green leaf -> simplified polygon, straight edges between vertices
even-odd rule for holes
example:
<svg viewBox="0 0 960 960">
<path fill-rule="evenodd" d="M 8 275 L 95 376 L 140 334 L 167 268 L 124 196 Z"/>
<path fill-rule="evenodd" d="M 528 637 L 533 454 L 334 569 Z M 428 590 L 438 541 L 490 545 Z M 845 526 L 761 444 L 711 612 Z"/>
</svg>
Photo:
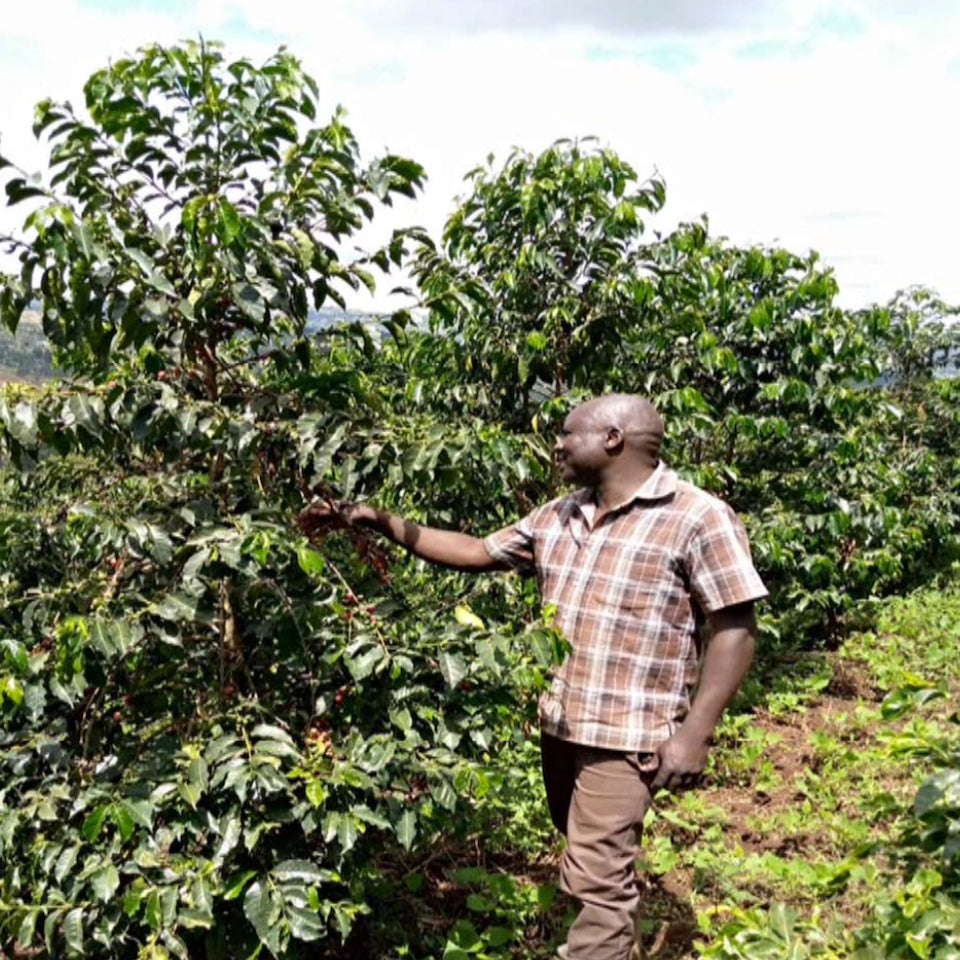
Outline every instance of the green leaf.
<svg viewBox="0 0 960 960">
<path fill-rule="evenodd" d="M 484 623 L 467 605 L 458 605 L 453 612 L 457 623 L 480 630 L 484 630 Z"/>
<path fill-rule="evenodd" d="M 249 319 L 256 324 L 262 323 L 265 317 L 266 309 L 261 295 L 255 287 L 248 283 L 234 285 L 231 289 L 237 308 Z"/>
<path fill-rule="evenodd" d="M 97 839 L 102 829 L 103 824 L 109 810 L 109 805 L 104 805 L 97 808 L 87 815 L 82 826 L 82 833 L 85 839 L 91 842 Z"/>
<path fill-rule="evenodd" d="M 23 705 L 28 719 L 32 724 L 36 724 L 40 719 L 46 707 L 46 693 L 41 683 L 27 685 L 24 689 Z"/>
<path fill-rule="evenodd" d="M 384 816 L 373 811 L 365 804 L 351 806 L 350 812 L 360 821 L 380 829 L 389 830 L 391 825 L 389 820 Z"/>
<path fill-rule="evenodd" d="M 285 909 L 285 914 L 292 936 L 300 940 L 309 942 L 320 939 L 325 931 L 325 927 L 321 919 L 315 912 L 293 904 L 286 904 Z"/>
<path fill-rule="evenodd" d="M 204 566 L 210 559 L 212 552 L 210 547 L 205 547 L 192 554 L 184 564 L 182 570 L 182 577 L 185 583 L 192 581 L 197 581 L 200 573 Z"/>
<path fill-rule="evenodd" d="M 256 931 L 261 940 L 266 940 L 269 935 L 271 927 L 276 923 L 280 916 L 280 906 L 275 897 L 266 884 L 256 880 L 248 889 L 244 898 L 243 907 L 245 915 Z"/>
<path fill-rule="evenodd" d="M 95 871 L 90 878 L 90 883 L 96 898 L 105 903 L 111 900 L 119 887 L 120 879 L 116 867 L 111 863 Z"/>
<path fill-rule="evenodd" d="M 12 437 L 25 447 L 31 448 L 36 445 L 38 436 L 37 425 L 37 408 L 35 403 L 20 401 L 10 411 L 0 404 L 0 422 L 3 422 Z"/>
<path fill-rule="evenodd" d="M 179 794 L 192 809 L 196 809 L 203 793 L 202 789 L 198 786 L 188 781 L 182 781 L 177 784 Z"/>
<path fill-rule="evenodd" d="M 154 808 L 152 804 L 146 800 L 122 800 L 118 806 L 139 825 L 149 829 L 152 827 Z"/>
<path fill-rule="evenodd" d="M 353 679 L 358 683 L 370 676 L 379 663 L 383 661 L 386 655 L 382 647 L 374 645 L 367 648 L 364 653 L 357 657 L 349 656 L 345 658 L 345 663 Z"/>
<path fill-rule="evenodd" d="M 224 900 L 230 901 L 238 898 L 241 894 L 249 881 L 258 874 L 255 870 L 247 870 L 235 875 L 227 881 L 223 895 Z"/>
<path fill-rule="evenodd" d="M 398 840 L 403 848 L 409 851 L 411 849 L 417 833 L 417 820 L 415 812 L 411 809 L 405 810 L 395 825 L 395 829 Z"/>
<path fill-rule="evenodd" d="M 937 772 L 926 780 L 917 791 L 914 804 L 914 811 L 917 817 L 923 817 L 938 804 L 945 799 L 956 802 L 960 799 L 960 769 L 949 768 Z"/>
<path fill-rule="evenodd" d="M 253 728 L 251 735 L 256 738 L 280 741 L 286 744 L 293 745 L 293 741 L 289 734 L 283 729 L 275 725 L 265 724 L 260 724 Z"/>
<path fill-rule="evenodd" d="M 154 262 L 150 255 L 144 251 L 134 247 L 128 247 L 124 249 L 128 257 L 138 265 L 143 273 L 148 276 L 154 271 Z"/>
<path fill-rule="evenodd" d="M 38 914 L 38 910 L 30 909 L 24 916 L 20 924 L 17 935 L 17 942 L 21 948 L 29 947 L 33 940 Z"/>
<path fill-rule="evenodd" d="M 222 197 L 217 200 L 217 233 L 224 246 L 229 246 L 239 235 L 242 229 L 242 223 L 237 210 L 229 201 Z"/>
<path fill-rule="evenodd" d="M 323 785 L 320 781 L 313 781 L 307 785 L 305 793 L 307 798 L 314 807 L 318 808 L 322 806 L 326 798 L 326 791 Z"/>
<path fill-rule="evenodd" d="M 201 197 L 195 197 L 184 204 L 181 216 L 181 223 L 183 231 L 189 236 L 192 236 L 197 226 L 197 217 L 200 210 L 207 202 L 207 197 L 199 196 Z"/>
<path fill-rule="evenodd" d="M 309 269 L 313 263 L 315 252 L 315 247 L 309 236 L 303 231 L 296 227 L 291 230 L 291 234 L 296 242 L 297 249 L 303 269 Z"/>
<path fill-rule="evenodd" d="M 540 910 L 544 912 L 549 912 L 557 897 L 558 889 L 552 882 L 538 886 L 537 891 L 537 900 Z"/>
<path fill-rule="evenodd" d="M 449 689 L 455 689 L 467 673 L 467 667 L 462 656 L 458 653 L 442 651 L 439 656 L 439 662 L 441 673 Z"/>
<path fill-rule="evenodd" d="M 323 574 L 326 564 L 322 555 L 309 547 L 301 545 L 297 551 L 297 558 L 301 570 L 309 576 L 319 576 Z"/>
<path fill-rule="evenodd" d="M 81 257 L 87 260 L 92 260 L 95 255 L 95 245 L 93 235 L 88 224 L 81 222 L 76 222 L 72 228 L 72 233 L 80 249 L 80 253 Z"/>
<path fill-rule="evenodd" d="M 90 397 L 79 394 L 74 394 L 68 398 L 63 408 L 62 417 L 66 426 L 79 426 L 98 439 L 101 438 L 105 414 L 105 408 L 102 400 L 98 397 Z"/>
<path fill-rule="evenodd" d="M 792 937 L 797 914 L 788 906 L 780 901 L 771 906 L 769 914 L 771 928 L 785 941 L 790 941 Z"/>
<path fill-rule="evenodd" d="M 547 347 L 548 343 L 547 336 L 541 331 L 537 330 L 529 333 L 527 337 L 527 343 L 530 348 L 538 352 L 542 352 Z"/>
<path fill-rule="evenodd" d="M 436 776 L 430 780 L 429 785 L 430 793 L 441 806 L 450 811 L 454 810 L 456 806 L 457 796 L 455 791 L 448 779 L 442 776 Z"/>
<path fill-rule="evenodd" d="M 222 864 L 230 853 L 237 845 L 240 839 L 242 832 L 242 824 L 239 816 L 235 814 L 231 814 L 227 818 L 226 824 L 222 828 L 222 838 L 213 860 L 218 864 Z"/>
<path fill-rule="evenodd" d="M 125 621 L 117 620 L 104 620 L 100 618 L 96 618 L 88 622 L 90 639 L 95 648 L 105 657 L 109 660 L 122 656 L 129 652 L 137 641 L 142 637 L 142 629 L 137 625 L 133 627 Z"/>
<path fill-rule="evenodd" d="M 8 182 L 5 188 L 8 200 L 8 205 L 12 206 L 30 198 L 47 196 L 46 191 L 39 187 L 30 185 L 24 178 L 14 178 Z"/>
<path fill-rule="evenodd" d="M 154 612 L 163 619 L 176 623 L 187 622 L 192 622 L 200 618 L 199 612 L 201 603 L 200 599 L 178 592 L 167 595 L 155 608 Z"/>
<path fill-rule="evenodd" d="M 121 805 L 115 805 L 111 811 L 112 818 L 116 824 L 122 841 L 125 842 L 134 834 L 136 824 L 134 819 L 128 810 Z"/>
<path fill-rule="evenodd" d="M 14 676 L 8 676 L 0 682 L 0 703 L 5 696 L 12 703 L 18 706 L 22 703 L 24 695 L 23 688 Z"/>
<path fill-rule="evenodd" d="M 466 902 L 467 909 L 473 912 L 482 913 L 490 913 L 494 908 L 494 903 L 487 897 L 477 893 L 468 895 Z"/>
<path fill-rule="evenodd" d="M 155 889 L 150 892 L 147 899 L 144 916 L 147 923 L 150 928 L 155 931 L 159 931 L 163 925 L 163 914 L 159 889 Z"/>
<path fill-rule="evenodd" d="M 75 698 L 67 688 L 55 677 L 51 677 L 49 684 L 51 694 L 58 700 L 62 702 L 72 709 L 75 702 Z"/>
<path fill-rule="evenodd" d="M 84 939 L 83 928 L 83 908 L 74 908 L 67 913 L 63 927 L 66 943 L 70 952 L 74 954 L 84 954 L 83 943 Z"/>
<path fill-rule="evenodd" d="M 178 923 L 187 929 L 208 929 L 212 928 L 214 921 L 212 914 L 202 911 L 190 908 L 181 908 L 178 913 Z"/>
<path fill-rule="evenodd" d="M 300 859 L 290 859 L 282 862 L 273 868 L 271 874 L 278 882 L 285 883 L 293 881 L 298 881 L 309 884 L 318 884 L 330 879 L 330 872 L 318 867 L 309 861 Z"/>
<path fill-rule="evenodd" d="M 63 883 L 64 879 L 70 874 L 76 862 L 80 849 L 80 845 L 77 844 L 65 847 L 58 857 L 54 871 L 54 877 L 58 883 Z"/>
<path fill-rule="evenodd" d="M 404 708 L 391 711 L 389 716 L 392 723 L 400 729 L 405 734 L 413 728 L 413 722 L 412 715 L 408 709 Z"/>
<path fill-rule="evenodd" d="M 358 837 L 357 820 L 349 814 L 345 813 L 340 816 L 337 828 L 337 839 L 344 854 L 349 852 L 355 844 Z"/>
</svg>

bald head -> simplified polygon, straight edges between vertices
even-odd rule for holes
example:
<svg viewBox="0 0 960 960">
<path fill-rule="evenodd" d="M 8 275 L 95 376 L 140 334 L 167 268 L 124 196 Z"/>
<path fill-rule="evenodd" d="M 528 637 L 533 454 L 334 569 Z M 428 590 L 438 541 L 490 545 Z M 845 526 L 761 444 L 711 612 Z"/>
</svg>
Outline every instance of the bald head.
<svg viewBox="0 0 960 960">
<path fill-rule="evenodd" d="M 651 402 L 639 396 L 630 394 L 610 394 L 587 401 L 577 408 L 592 425 L 601 430 L 616 429 L 622 434 L 625 447 L 645 454 L 655 461 L 658 457 L 664 434 L 663 420 Z"/>
<path fill-rule="evenodd" d="M 635 487 L 638 478 L 656 466 L 664 433 L 663 421 L 653 405 L 641 397 L 625 394 L 612 394 L 590 400 L 576 407 L 566 417 L 555 446 L 555 455 L 563 479 L 597 489 L 603 486 Z"/>
</svg>

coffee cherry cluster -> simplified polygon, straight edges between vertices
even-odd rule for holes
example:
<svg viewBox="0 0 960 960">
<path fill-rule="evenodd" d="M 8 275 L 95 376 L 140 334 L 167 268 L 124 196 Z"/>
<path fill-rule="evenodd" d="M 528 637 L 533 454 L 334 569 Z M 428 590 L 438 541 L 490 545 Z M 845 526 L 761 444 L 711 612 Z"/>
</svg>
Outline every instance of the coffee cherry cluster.
<svg viewBox="0 0 960 960">
<path fill-rule="evenodd" d="M 365 531 L 349 526 L 347 533 L 360 560 L 377 575 L 381 585 L 388 586 L 390 581 L 389 574 L 389 555 L 383 545 L 371 535 Z"/>
<path fill-rule="evenodd" d="M 351 525 L 333 495 L 333 491 L 325 485 L 319 485 L 311 491 L 305 483 L 301 483 L 301 491 L 305 497 L 320 496 L 329 508 L 328 512 L 314 512 L 308 509 L 301 513 L 298 522 L 298 527 L 315 546 L 319 545 L 328 533 L 340 530 L 344 531 L 350 540 L 358 557 L 376 575 L 383 586 L 388 586 L 390 581 L 389 573 L 390 555 L 378 538 L 367 531 Z"/>
</svg>

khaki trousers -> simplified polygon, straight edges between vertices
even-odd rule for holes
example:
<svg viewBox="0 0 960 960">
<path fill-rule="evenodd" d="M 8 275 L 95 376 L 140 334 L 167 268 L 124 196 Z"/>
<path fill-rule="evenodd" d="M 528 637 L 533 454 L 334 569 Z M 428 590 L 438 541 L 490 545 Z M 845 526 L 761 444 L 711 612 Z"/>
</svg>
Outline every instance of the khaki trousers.
<svg viewBox="0 0 960 960">
<path fill-rule="evenodd" d="M 560 887 L 580 902 L 581 910 L 569 931 L 565 955 L 568 960 L 629 960 L 637 938 L 639 903 L 635 862 L 639 854 L 643 820 L 652 802 L 649 785 L 656 768 L 656 755 L 623 753 L 576 744 L 541 734 L 541 756 L 548 803 L 553 823 L 568 839 L 560 870 Z"/>
</svg>

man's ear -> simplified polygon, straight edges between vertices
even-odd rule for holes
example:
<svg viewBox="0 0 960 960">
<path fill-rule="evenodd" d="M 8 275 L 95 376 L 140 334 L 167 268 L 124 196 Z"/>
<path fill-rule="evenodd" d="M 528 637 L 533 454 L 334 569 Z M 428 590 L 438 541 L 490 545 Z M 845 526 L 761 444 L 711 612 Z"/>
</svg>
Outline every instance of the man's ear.
<svg viewBox="0 0 960 960">
<path fill-rule="evenodd" d="M 618 450 L 623 447 L 624 441 L 624 433 L 617 427 L 610 427 L 607 431 L 604 443 L 604 447 L 608 452 L 612 452 Z"/>
</svg>

